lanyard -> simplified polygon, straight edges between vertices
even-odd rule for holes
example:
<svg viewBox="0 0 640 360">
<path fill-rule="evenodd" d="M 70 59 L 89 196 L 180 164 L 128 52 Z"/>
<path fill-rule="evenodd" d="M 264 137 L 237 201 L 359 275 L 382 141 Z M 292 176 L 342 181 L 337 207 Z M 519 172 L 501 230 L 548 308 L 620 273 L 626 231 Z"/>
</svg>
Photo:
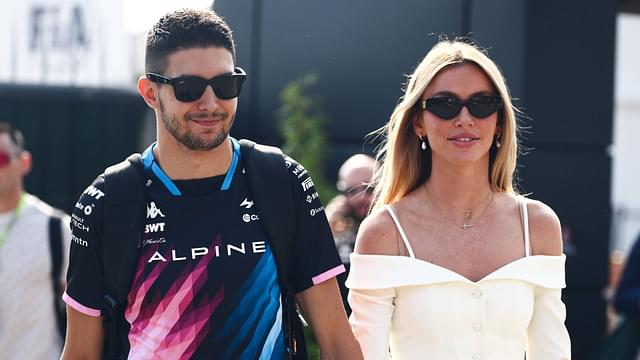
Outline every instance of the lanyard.
<svg viewBox="0 0 640 360">
<path fill-rule="evenodd" d="M 18 205 L 13 211 L 12 216 L 0 235 L 0 249 L 4 244 L 6 239 L 10 231 L 15 224 L 19 216 L 24 204 L 24 193 L 21 193 L 19 199 Z"/>
</svg>

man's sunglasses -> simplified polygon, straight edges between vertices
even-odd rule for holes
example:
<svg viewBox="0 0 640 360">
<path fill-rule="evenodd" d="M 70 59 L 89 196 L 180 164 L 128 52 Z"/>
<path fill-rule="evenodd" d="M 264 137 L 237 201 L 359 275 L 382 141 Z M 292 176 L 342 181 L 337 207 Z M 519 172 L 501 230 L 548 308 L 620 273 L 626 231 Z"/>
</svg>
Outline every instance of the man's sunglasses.
<svg viewBox="0 0 640 360">
<path fill-rule="evenodd" d="M 438 117 L 445 120 L 450 120 L 456 117 L 461 111 L 463 106 L 467 108 L 470 114 L 477 118 L 482 119 L 486 118 L 502 108 L 503 107 L 502 98 L 497 95 L 479 95 L 470 97 L 468 100 L 462 100 L 453 96 L 441 96 L 425 99 L 418 103 L 419 108 L 427 110 Z"/>
<path fill-rule="evenodd" d="M 8 165 L 12 162 L 13 158 L 11 154 L 7 152 L 3 151 L 0 151 L 0 167 L 4 167 Z"/>
<path fill-rule="evenodd" d="M 233 73 L 221 75 L 210 79 L 206 79 L 196 76 L 183 76 L 170 79 L 162 75 L 151 73 L 145 75 L 152 82 L 164 84 L 170 84 L 173 88 L 176 99 L 183 102 L 192 102 L 201 98 L 205 91 L 207 86 L 211 86 L 215 94 L 219 99 L 226 100 L 236 98 L 240 93 L 243 84 L 247 76 L 244 70 L 240 67 L 236 67 Z"/>
</svg>

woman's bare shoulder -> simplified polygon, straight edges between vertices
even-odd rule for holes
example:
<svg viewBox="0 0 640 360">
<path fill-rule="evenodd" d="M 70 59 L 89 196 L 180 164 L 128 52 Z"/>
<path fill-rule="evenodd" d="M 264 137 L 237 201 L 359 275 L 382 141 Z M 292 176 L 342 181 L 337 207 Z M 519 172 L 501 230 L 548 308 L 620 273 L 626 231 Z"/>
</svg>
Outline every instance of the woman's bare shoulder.
<svg viewBox="0 0 640 360">
<path fill-rule="evenodd" d="M 378 208 L 365 218 L 358 231 L 355 247 L 355 253 L 361 254 L 390 255 L 398 255 L 397 232 L 394 222 L 386 208 Z"/>
<path fill-rule="evenodd" d="M 540 201 L 527 198 L 523 198 L 527 205 L 529 224 L 529 233 L 532 250 L 533 255 L 561 255 L 563 249 L 561 227 L 560 220 L 552 208 Z"/>
</svg>

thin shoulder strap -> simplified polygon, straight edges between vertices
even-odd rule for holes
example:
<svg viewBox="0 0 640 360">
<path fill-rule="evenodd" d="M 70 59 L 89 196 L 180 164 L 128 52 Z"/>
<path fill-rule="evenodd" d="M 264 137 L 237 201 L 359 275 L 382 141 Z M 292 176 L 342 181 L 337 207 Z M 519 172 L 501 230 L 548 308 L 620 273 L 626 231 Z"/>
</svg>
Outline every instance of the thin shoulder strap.
<svg viewBox="0 0 640 360">
<path fill-rule="evenodd" d="M 521 219 L 523 226 L 524 231 L 525 255 L 527 257 L 531 255 L 531 250 L 529 235 L 529 230 L 528 213 L 526 201 L 523 197 L 519 198 L 520 205 L 520 209 Z"/>
<path fill-rule="evenodd" d="M 386 210 L 388 211 L 392 218 L 398 230 L 411 258 L 415 258 L 415 256 L 413 250 L 403 229 L 400 223 L 394 208 L 390 205 L 385 205 Z"/>
</svg>

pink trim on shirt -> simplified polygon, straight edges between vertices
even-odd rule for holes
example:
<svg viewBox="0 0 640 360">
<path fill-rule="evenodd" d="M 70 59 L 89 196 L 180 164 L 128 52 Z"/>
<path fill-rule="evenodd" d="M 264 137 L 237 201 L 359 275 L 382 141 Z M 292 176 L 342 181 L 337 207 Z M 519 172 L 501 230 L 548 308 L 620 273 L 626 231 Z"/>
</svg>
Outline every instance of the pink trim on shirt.
<svg viewBox="0 0 640 360">
<path fill-rule="evenodd" d="M 79 302 L 72 298 L 65 292 L 63 295 L 63 299 L 67 305 L 68 304 L 71 307 L 83 314 L 90 316 L 97 317 L 101 316 L 101 311 L 99 310 L 87 307 L 79 303 Z"/>
<path fill-rule="evenodd" d="M 341 264 L 321 274 L 311 278 L 314 285 L 316 285 L 336 276 L 346 271 L 345 267 Z"/>
</svg>

